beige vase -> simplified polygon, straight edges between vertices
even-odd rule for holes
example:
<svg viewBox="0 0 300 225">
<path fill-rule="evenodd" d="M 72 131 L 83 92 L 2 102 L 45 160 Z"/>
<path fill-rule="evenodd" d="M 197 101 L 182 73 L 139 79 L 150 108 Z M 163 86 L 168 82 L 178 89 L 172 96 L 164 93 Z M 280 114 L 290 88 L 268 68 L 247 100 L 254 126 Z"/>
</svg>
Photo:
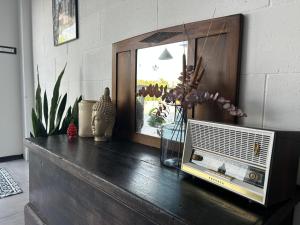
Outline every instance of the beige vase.
<svg viewBox="0 0 300 225">
<path fill-rule="evenodd" d="M 97 101 L 87 100 L 82 100 L 79 104 L 79 122 L 78 120 L 79 126 L 79 130 L 78 135 L 81 137 L 93 137 L 93 134 L 91 126 L 92 110 L 93 106 L 96 102 Z"/>
</svg>

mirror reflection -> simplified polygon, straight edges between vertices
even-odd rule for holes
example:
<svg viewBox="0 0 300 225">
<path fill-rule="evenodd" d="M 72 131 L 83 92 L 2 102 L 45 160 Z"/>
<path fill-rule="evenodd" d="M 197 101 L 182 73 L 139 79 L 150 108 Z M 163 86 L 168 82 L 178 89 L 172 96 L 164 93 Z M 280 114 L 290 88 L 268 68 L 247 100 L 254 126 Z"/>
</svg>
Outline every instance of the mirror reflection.
<svg viewBox="0 0 300 225">
<path fill-rule="evenodd" d="M 137 91 L 150 84 L 162 86 L 166 86 L 170 89 L 175 87 L 180 82 L 178 79 L 182 70 L 182 60 L 183 54 L 187 54 L 187 49 L 188 41 L 169 44 L 142 49 L 137 50 L 137 74 L 136 85 Z M 136 102 L 136 132 L 150 136 L 159 137 L 160 128 L 166 124 L 174 122 L 175 116 L 175 106 L 168 105 L 160 98 L 147 96 L 145 97 L 137 97 Z"/>
</svg>

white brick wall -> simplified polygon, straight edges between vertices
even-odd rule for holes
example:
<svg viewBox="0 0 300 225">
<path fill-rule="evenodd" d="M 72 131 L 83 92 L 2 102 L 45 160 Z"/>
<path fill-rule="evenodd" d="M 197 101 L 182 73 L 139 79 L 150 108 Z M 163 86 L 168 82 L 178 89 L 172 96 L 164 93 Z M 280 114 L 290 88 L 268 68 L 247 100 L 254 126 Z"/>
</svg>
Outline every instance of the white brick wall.
<svg viewBox="0 0 300 225">
<path fill-rule="evenodd" d="M 282 101 L 280 106 L 271 103 L 275 97 L 272 96 L 278 82 L 272 82 L 271 76 L 277 75 L 279 80 L 283 79 L 287 82 L 295 82 L 300 76 L 295 75 L 291 78 L 292 74 L 300 73 L 300 25 L 299 20 L 300 0 L 216 0 L 208 1 L 190 0 L 186 1 L 176 0 L 91 0 L 79 1 L 79 40 L 57 47 L 53 46 L 51 0 L 33 0 L 33 26 L 34 66 L 39 66 L 42 87 L 52 88 L 59 72 L 68 61 L 66 73 L 61 85 L 69 94 L 69 101 L 73 102 L 76 96 L 82 93 L 87 99 L 97 99 L 102 93 L 105 86 L 111 87 L 111 43 L 159 28 L 210 18 L 216 7 L 216 16 L 224 16 L 236 13 L 243 13 L 245 17 L 242 64 L 241 95 L 241 104 L 250 117 L 243 120 L 243 124 L 261 127 L 275 127 L 280 124 L 280 128 L 287 129 L 300 130 L 300 123 L 297 117 L 297 111 L 291 110 L 289 116 L 283 116 L 283 110 L 292 105 L 297 110 L 297 90 L 289 101 Z M 290 90 L 286 90 L 288 95 Z"/>
<path fill-rule="evenodd" d="M 111 44 L 117 41 L 160 28 L 211 18 L 216 7 L 216 17 L 240 13 L 245 14 L 240 97 L 241 105 L 248 114 L 248 118 L 242 120 L 243 124 L 253 126 L 296 130 L 300 130 L 300 4 L 300 0 L 172 0 L 79 0 L 79 31 L 80 39 L 59 47 L 53 47 L 51 0 L 33 0 L 33 28 L 34 66 L 39 65 L 42 86 L 51 89 L 59 72 L 68 60 L 68 64 L 62 86 L 69 94 L 72 103 L 76 96 L 83 94 L 86 99 L 97 99 L 102 93 L 105 86 L 111 87 Z M 300 223 L 300 217 L 294 224 Z"/>
</svg>

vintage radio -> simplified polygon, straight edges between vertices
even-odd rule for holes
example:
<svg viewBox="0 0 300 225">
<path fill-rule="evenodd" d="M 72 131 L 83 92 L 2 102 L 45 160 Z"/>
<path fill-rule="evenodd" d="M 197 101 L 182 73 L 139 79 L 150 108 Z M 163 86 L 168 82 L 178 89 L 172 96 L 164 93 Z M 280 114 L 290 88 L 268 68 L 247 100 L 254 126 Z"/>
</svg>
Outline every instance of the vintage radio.
<svg viewBox="0 0 300 225">
<path fill-rule="evenodd" d="M 300 146 L 300 139 L 299 132 L 275 131 L 250 128 L 203 121 L 188 120 L 181 170 L 192 175 L 231 191 L 263 205 L 268 206 L 285 200 L 292 197 L 295 194 L 298 162 L 298 154 Z"/>
</svg>

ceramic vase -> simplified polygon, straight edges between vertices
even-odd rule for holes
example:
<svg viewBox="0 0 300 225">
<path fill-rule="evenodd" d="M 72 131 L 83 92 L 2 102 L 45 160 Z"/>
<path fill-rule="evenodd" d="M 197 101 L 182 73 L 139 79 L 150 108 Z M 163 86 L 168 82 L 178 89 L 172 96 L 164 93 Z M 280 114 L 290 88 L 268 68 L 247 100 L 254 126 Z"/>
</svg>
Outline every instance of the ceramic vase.
<svg viewBox="0 0 300 225">
<path fill-rule="evenodd" d="M 79 104 L 79 122 L 78 120 L 79 126 L 79 130 L 78 135 L 81 137 L 93 137 L 93 134 L 91 126 L 92 112 L 93 105 L 97 102 L 96 101 L 88 100 L 82 100 Z"/>
</svg>

